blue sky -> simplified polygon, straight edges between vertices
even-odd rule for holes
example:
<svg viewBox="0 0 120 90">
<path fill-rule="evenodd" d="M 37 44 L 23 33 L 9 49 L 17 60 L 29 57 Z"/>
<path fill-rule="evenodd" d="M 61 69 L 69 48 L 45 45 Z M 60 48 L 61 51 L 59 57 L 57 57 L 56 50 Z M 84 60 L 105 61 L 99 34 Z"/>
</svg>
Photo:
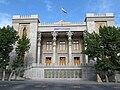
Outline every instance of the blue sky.
<svg viewBox="0 0 120 90">
<path fill-rule="evenodd" d="M 115 17 L 115 24 L 116 26 L 120 26 L 120 0 L 0 0 L 0 26 L 4 26 L 8 24 L 12 25 L 11 24 L 12 20 L 12 16 L 15 15 L 25 15 L 38 14 L 41 22 L 44 23 L 48 23 L 60 21 L 62 19 L 69 22 L 83 22 L 85 17 L 85 14 L 88 13 L 104 14 L 105 13 L 114 13 Z M 65 7 L 63 8 L 66 9 L 68 13 L 66 14 L 61 13 L 61 7 Z"/>
</svg>

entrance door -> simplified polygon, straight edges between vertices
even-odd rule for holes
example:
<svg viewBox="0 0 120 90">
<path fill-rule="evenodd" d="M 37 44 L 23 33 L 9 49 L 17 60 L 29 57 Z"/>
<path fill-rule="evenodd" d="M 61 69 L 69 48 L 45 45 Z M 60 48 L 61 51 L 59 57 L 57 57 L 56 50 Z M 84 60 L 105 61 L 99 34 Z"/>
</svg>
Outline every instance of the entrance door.
<svg viewBox="0 0 120 90">
<path fill-rule="evenodd" d="M 74 57 L 74 65 L 79 65 L 80 63 L 80 57 Z"/>
<path fill-rule="evenodd" d="M 46 57 L 46 65 L 50 65 L 51 63 L 51 57 Z"/>
<path fill-rule="evenodd" d="M 66 65 L 66 57 L 60 57 L 60 65 Z"/>
</svg>

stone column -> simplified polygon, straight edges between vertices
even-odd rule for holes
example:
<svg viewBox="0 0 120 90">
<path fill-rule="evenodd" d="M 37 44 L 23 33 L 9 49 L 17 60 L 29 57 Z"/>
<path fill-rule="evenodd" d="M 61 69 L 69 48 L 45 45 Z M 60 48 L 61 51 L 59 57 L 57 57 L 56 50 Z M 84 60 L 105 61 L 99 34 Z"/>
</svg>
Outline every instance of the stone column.
<svg viewBox="0 0 120 90">
<path fill-rule="evenodd" d="M 37 47 L 38 45 L 37 57 L 37 64 L 40 64 L 40 58 L 41 60 L 40 56 L 41 52 L 40 53 L 41 49 L 40 51 L 41 47 L 40 49 L 41 45 L 41 33 L 38 33 L 38 40 Z"/>
<path fill-rule="evenodd" d="M 86 63 L 88 63 L 88 55 L 84 54 L 85 61 L 83 61 L 84 65 Z M 83 35 L 85 38 L 86 34 L 86 32 L 85 34 L 86 30 L 84 33 L 83 31 Z M 86 47 L 83 48 L 86 50 Z"/>
<path fill-rule="evenodd" d="M 88 63 L 88 55 L 85 55 L 85 58 L 86 62 L 84 63 Z"/>
<path fill-rule="evenodd" d="M 57 34 L 54 30 L 54 32 L 52 32 L 53 40 L 53 59 L 52 63 L 53 65 L 56 64 L 56 60 L 55 62 L 56 58 L 56 38 Z"/>
<path fill-rule="evenodd" d="M 73 64 L 72 59 L 72 38 L 73 32 L 69 31 L 70 32 L 67 32 L 69 44 L 68 43 L 69 49 L 69 56 L 68 54 L 69 58 L 68 57 L 69 60 L 69 65 L 72 65 Z"/>
</svg>

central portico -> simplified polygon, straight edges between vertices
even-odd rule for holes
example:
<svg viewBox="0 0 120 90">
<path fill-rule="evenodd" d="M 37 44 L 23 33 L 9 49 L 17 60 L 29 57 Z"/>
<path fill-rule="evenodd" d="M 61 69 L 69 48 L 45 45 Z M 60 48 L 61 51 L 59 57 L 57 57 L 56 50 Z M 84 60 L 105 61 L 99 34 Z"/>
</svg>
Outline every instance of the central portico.
<svg viewBox="0 0 120 90">
<path fill-rule="evenodd" d="M 83 56 L 81 53 L 81 52 L 83 48 L 83 31 L 80 31 L 70 30 L 70 28 L 63 27 L 61 28 L 57 28 L 60 30 L 56 30 L 56 28 L 53 28 L 53 31 L 44 31 L 44 30 L 39 32 L 38 35 L 38 46 L 37 50 L 38 50 L 37 60 L 37 64 L 45 65 L 49 66 L 50 64 L 50 66 L 55 65 L 79 65 L 83 63 L 84 54 Z"/>
</svg>

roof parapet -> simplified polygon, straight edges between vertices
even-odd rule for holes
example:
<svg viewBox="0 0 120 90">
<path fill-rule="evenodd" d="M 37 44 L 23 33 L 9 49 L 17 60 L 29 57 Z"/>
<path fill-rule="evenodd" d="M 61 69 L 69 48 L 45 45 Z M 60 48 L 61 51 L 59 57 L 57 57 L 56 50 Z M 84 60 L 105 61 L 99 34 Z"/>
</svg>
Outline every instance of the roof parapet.
<svg viewBox="0 0 120 90">
<path fill-rule="evenodd" d="M 88 13 L 87 12 L 86 17 L 111 17 L 112 16 L 113 18 L 114 14 L 112 13 L 99 14 L 89 13 Z"/>
<path fill-rule="evenodd" d="M 25 15 L 23 16 L 19 15 L 15 15 L 14 14 L 13 19 L 38 19 L 40 17 L 37 15 Z"/>
<path fill-rule="evenodd" d="M 41 23 L 38 25 L 43 26 L 63 26 L 76 25 L 86 25 L 86 23 L 84 22 L 75 22 L 77 23 L 73 22 L 75 23 L 67 22 L 56 22 L 52 23 Z"/>
</svg>

